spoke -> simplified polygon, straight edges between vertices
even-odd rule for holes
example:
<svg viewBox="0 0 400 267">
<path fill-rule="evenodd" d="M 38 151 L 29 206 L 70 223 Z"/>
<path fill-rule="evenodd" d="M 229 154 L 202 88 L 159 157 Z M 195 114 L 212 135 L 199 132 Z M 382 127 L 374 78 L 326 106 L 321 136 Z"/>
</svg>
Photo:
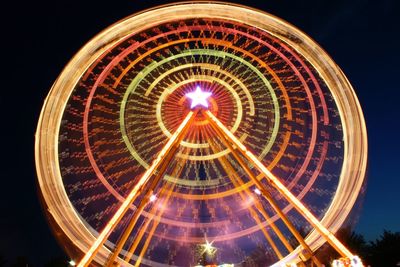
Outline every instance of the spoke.
<svg viewBox="0 0 400 267">
<path fill-rule="evenodd" d="M 272 220 L 264 208 L 262 204 L 258 199 L 254 199 L 254 205 L 258 211 L 266 221 L 268 224 L 278 237 L 279 239 L 284 245 L 289 252 L 293 252 L 293 248 L 286 238 Z M 219 160 L 223 168 L 227 168 L 231 170 L 227 172 L 227 173 L 234 186 L 238 188 L 243 188 L 244 192 L 245 192 L 247 197 L 254 195 L 254 192 L 251 191 L 250 188 L 245 187 L 245 183 L 242 179 L 237 173 L 229 162 L 225 157 L 218 157 L 218 161 Z M 217 153 L 217 145 L 210 137 L 209 142 L 210 146 L 214 153 Z M 241 191 L 238 193 L 242 196 L 243 195 Z M 259 216 L 252 216 L 256 219 Z M 214 131 L 216 130 L 212 127 L 211 127 Z M 250 213 L 252 209 L 250 206 Z M 262 223 L 257 223 L 260 224 Z"/>
<path fill-rule="evenodd" d="M 262 205 L 261 202 L 255 199 L 254 204 L 257 209 L 262 216 L 266 220 L 268 224 L 275 233 L 286 248 L 289 252 L 293 252 L 293 247 L 288 241 L 279 229 L 271 219 Z M 225 157 L 219 157 L 218 159 L 223 167 L 228 169 L 227 173 L 234 186 L 240 188 L 241 186 L 249 198 L 254 193 L 248 188 L 244 187 L 244 182 L 241 178 L 236 172 L 233 167 Z M 211 148 L 214 152 L 217 152 L 216 144 L 210 138 L 209 143 Z M 241 196 L 243 195 L 241 191 L 238 192 Z M 258 216 L 253 216 L 254 218 L 258 218 Z M 250 212 L 252 209 L 250 206 Z"/>
<path fill-rule="evenodd" d="M 229 149 L 236 160 L 246 173 L 248 176 L 261 192 L 263 197 L 267 200 L 280 217 L 284 223 L 292 233 L 297 240 L 310 256 L 312 260 L 316 265 L 318 267 L 323 266 L 320 262 L 313 254 L 313 252 L 295 227 L 287 217 L 285 213 L 281 210 L 279 206 L 272 197 L 269 192 L 264 186 L 256 177 L 245 161 L 239 155 L 227 138 L 224 133 L 214 122 L 210 121 L 211 125 L 220 137 L 221 139 Z"/>
<path fill-rule="evenodd" d="M 163 176 L 166 170 L 169 165 L 170 161 L 175 153 L 177 146 L 173 146 L 175 147 L 169 151 L 165 156 L 161 165 L 158 171 L 150 183 L 149 181 L 150 186 L 141 192 L 144 196 L 137 207 L 128 225 L 124 231 L 121 237 L 112 253 L 111 257 L 109 258 L 107 266 L 112 266 L 126 242 L 130 234 L 133 229 L 146 206 L 149 202 L 154 190 L 159 183 Z M 176 143 L 181 142 L 178 139 Z"/>
<path fill-rule="evenodd" d="M 175 183 L 172 183 L 168 188 L 166 185 L 166 188 L 163 193 L 165 198 L 159 203 L 162 208 L 154 215 L 148 218 L 145 225 L 143 227 L 140 232 L 138 237 L 135 237 L 138 241 L 135 246 L 132 246 L 128 253 L 126 258 L 124 260 L 129 261 L 132 254 L 136 248 L 139 243 L 140 239 L 142 239 L 148 227 L 152 224 L 152 226 L 149 232 L 148 233 L 145 243 L 141 249 L 141 251 L 135 263 L 135 266 L 139 266 L 150 242 L 158 225 L 159 225 L 159 220 L 155 218 L 161 218 L 164 212 L 164 208 L 167 204 L 171 196 L 173 190 L 175 186 Z M 156 206 L 155 209 L 157 209 Z"/>
<path fill-rule="evenodd" d="M 106 241 L 108 237 L 128 210 L 136 197 L 136 195 L 142 191 L 144 187 L 149 181 L 150 177 L 163 162 L 165 156 L 169 153 L 173 146 L 180 143 L 180 141 L 193 120 L 196 112 L 190 111 L 185 118 L 176 131 L 171 137 L 166 144 L 162 149 L 152 164 L 146 171 L 131 191 L 125 200 L 111 219 L 107 224 L 85 255 L 82 259 L 77 266 L 80 267 L 84 267 L 88 266 L 98 251 Z"/>
<path fill-rule="evenodd" d="M 161 180 L 175 153 L 179 146 L 175 145 L 165 154 L 163 160 L 158 169 L 158 171 L 150 183 L 149 181 L 150 186 L 141 192 L 144 196 L 140 202 L 131 219 L 128 225 L 124 231 L 122 235 L 110 257 L 106 266 L 112 266 L 126 242 L 130 234 L 137 222 L 142 212 L 146 206 L 149 202 L 154 190 Z M 182 140 L 184 136 L 184 132 L 183 131 L 179 138 L 176 140 L 175 144 L 179 144 Z"/>
<path fill-rule="evenodd" d="M 252 217 L 260 228 L 260 229 L 271 246 L 273 250 L 280 260 L 283 258 L 282 254 L 279 250 L 269 233 L 267 232 L 266 228 L 262 226 L 262 222 L 255 210 L 250 206 L 248 208 L 250 213 Z M 220 161 L 221 165 L 225 170 L 228 176 L 235 187 L 239 187 L 243 185 L 243 182 L 237 174 L 233 167 L 225 157 L 219 157 L 218 160 Z M 248 200 L 249 197 L 252 197 L 252 193 L 249 189 L 245 189 L 245 194 L 239 190 L 239 195 L 244 203 Z M 214 144 L 210 140 L 209 142 L 211 149 L 215 152 L 217 151 Z M 256 201 L 258 200 L 253 200 Z"/>
<path fill-rule="evenodd" d="M 278 178 L 273 175 L 258 159 L 255 155 L 248 150 L 210 111 L 205 111 L 204 113 L 207 117 L 211 123 L 213 125 L 222 131 L 225 137 L 232 142 L 247 159 L 254 164 L 255 167 L 267 178 L 269 183 L 273 185 L 296 209 L 330 244 L 333 247 L 344 257 L 353 258 L 353 254 L 327 229 L 323 225 L 290 191 L 280 182 Z"/>
<path fill-rule="evenodd" d="M 162 188 L 160 193 L 160 197 L 164 197 L 160 201 L 160 205 L 153 204 L 153 208 L 150 212 L 151 216 L 147 220 L 135 238 L 128 251 L 124 259 L 125 261 L 129 262 L 138 245 L 140 241 L 143 237 L 149 225 L 153 222 L 153 225 L 159 225 L 160 219 L 164 212 L 164 208 L 167 204 L 169 200 L 176 185 L 176 182 L 169 182 Z M 171 174 L 173 177 L 177 177 L 181 173 L 183 169 L 182 165 L 184 160 L 180 159 L 176 165 L 174 169 Z M 151 239 L 155 231 L 150 231 L 147 236 L 147 240 Z M 137 262 L 141 263 L 141 257 L 138 257 Z M 157 206 L 162 207 L 158 209 Z M 144 250 L 144 248 L 141 249 Z"/>
</svg>

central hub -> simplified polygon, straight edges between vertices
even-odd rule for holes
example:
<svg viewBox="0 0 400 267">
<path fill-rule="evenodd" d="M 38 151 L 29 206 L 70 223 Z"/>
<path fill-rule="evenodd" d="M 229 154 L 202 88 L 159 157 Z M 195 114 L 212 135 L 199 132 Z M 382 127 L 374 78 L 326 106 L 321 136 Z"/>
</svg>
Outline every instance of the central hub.
<svg viewBox="0 0 400 267">
<path fill-rule="evenodd" d="M 193 109 L 198 105 L 208 108 L 209 105 L 208 104 L 207 98 L 211 96 L 211 92 L 202 91 L 200 87 L 198 86 L 197 86 L 195 91 L 190 92 L 185 95 L 187 98 L 191 99 L 191 109 Z"/>
</svg>

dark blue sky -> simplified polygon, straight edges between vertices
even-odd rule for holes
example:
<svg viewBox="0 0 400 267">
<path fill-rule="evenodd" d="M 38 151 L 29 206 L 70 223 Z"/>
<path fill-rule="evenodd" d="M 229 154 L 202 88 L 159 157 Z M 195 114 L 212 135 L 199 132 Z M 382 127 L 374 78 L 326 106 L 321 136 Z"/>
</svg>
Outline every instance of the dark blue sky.
<svg viewBox="0 0 400 267">
<path fill-rule="evenodd" d="M 3 10 L 2 23 L 2 68 L 0 103 L 3 121 L 1 135 L 3 141 L 0 204 L 0 253 L 11 259 L 18 255 L 27 255 L 33 262 L 43 262 L 62 253 L 49 229 L 38 201 L 34 160 L 34 133 L 42 103 L 52 84 L 71 57 L 93 36 L 109 25 L 133 13 L 168 1 L 84 1 L 72 0 L 48 2 L 39 1 L 13 2 Z M 399 123 L 400 119 L 400 87 L 398 82 L 400 77 L 400 20 L 398 16 L 400 9 L 399 1 L 393 0 L 367 1 L 347 1 L 343 0 L 329 1 L 304 1 L 282 0 L 276 1 L 250 0 L 236 2 L 259 8 L 284 19 L 295 25 L 313 38 L 326 50 L 342 69 L 353 85 L 364 110 L 369 136 L 369 160 L 367 188 L 356 229 L 368 239 L 374 239 L 385 229 L 400 232 L 400 177 L 399 173 L 400 159 Z"/>
</svg>

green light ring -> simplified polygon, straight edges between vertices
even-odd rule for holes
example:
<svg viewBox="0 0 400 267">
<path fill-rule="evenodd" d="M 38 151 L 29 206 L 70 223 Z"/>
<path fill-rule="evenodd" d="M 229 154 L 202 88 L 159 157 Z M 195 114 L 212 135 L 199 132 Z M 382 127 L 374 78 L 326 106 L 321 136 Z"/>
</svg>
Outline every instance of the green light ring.
<svg viewBox="0 0 400 267">
<path fill-rule="evenodd" d="M 161 129 L 169 139 L 172 135 L 165 126 L 162 120 L 161 111 L 162 103 L 166 96 L 176 90 L 180 86 L 184 85 L 188 83 L 193 82 L 200 80 L 219 83 L 230 91 L 236 101 L 238 109 L 238 115 L 232 128 L 232 133 L 236 132 L 240 124 L 243 112 L 243 108 L 238 94 L 232 86 L 226 82 L 218 78 L 206 75 L 190 75 L 191 78 L 173 85 L 173 86 L 164 90 L 159 99 L 156 106 L 156 117 Z M 157 83 L 163 79 L 166 76 L 176 71 L 195 66 L 199 66 L 204 68 L 208 67 L 213 70 L 219 71 L 219 66 L 210 64 L 198 63 L 191 63 L 179 66 L 168 71 L 159 76 L 149 87 L 145 95 L 148 96 Z M 188 147 L 195 148 L 207 148 L 210 146 L 206 143 L 202 144 L 195 144 L 182 141 L 181 145 Z M 232 79 L 238 84 L 237 79 L 229 73 L 220 71 Z M 249 101 L 253 107 L 253 116 L 254 114 L 254 104 L 251 98 Z M 245 91 L 248 88 L 241 88 Z M 214 66 L 216 68 L 210 68 Z"/>
<path fill-rule="evenodd" d="M 149 166 L 138 154 L 130 142 L 125 129 L 125 115 L 124 113 L 129 95 L 134 92 L 139 84 L 145 76 L 158 67 L 172 60 L 187 56 L 202 55 L 214 56 L 223 58 L 228 57 L 234 59 L 250 68 L 264 83 L 268 89 L 274 105 L 275 117 L 273 131 L 270 139 L 266 147 L 264 148 L 259 157 L 261 159 L 268 153 L 274 143 L 278 133 L 280 120 L 280 113 L 278 100 L 271 85 L 264 75 L 254 66 L 245 60 L 235 55 L 223 51 L 219 51 L 203 49 L 193 49 L 164 59 L 158 62 L 152 62 L 141 71 L 137 75 L 128 86 L 121 103 L 120 114 L 120 126 L 122 137 L 127 147 L 131 154 L 146 170 Z"/>
</svg>

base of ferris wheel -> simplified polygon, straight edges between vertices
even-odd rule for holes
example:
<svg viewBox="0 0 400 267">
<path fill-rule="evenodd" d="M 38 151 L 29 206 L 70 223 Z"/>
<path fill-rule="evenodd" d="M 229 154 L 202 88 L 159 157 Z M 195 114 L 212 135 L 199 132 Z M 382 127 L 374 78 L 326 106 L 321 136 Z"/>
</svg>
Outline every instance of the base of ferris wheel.
<svg viewBox="0 0 400 267">
<path fill-rule="evenodd" d="M 360 266 L 358 260 L 352 260 L 348 258 L 339 258 L 341 259 L 334 260 L 330 266 L 335 267 L 353 267 Z M 215 264 L 199 265 L 193 266 L 196 267 L 238 267 L 238 266 L 233 264 L 229 264 L 223 263 L 225 264 Z M 283 267 L 294 267 L 303 266 L 305 265 L 301 265 L 298 263 L 291 263 L 293 264 L 288 263 L 290 264 L 280 265 Z M 305 266 L 317 266 L 312 263 L 309 264 Z M 326 265 L 321 265 L 324 266 Z"/>
<path fill-rule="evenodd" d="M 206 251 L 201 257 L 199 264 L 191 267 L 233 267 L 254 266 L 252 265 L 248 265 L 224 263 L 218 263 L 215 259 L 214 254 Z M 306 266 L 309 267 L 320 266 L 312 260 L 310 255 L 303 251 L 299 256 L 299 261 L 295 263 L 275 264 L 271 266 L 288 267 L 302 267 Z M 332 261 L 332 263 L 328 266 L 335 267 L 356 267 L 363 266 L 361 261 L 358 256 L 354 256 L 352 259 L 344 257 Z M 323 267 L 329 267 L 322 264 Z"/>
<path fill-rule="evenodd" d="M 331 265 L 329 265 L 329 266 L 334 267 L 357 267 L 362 266 L 362 263 L 358 256 L 354 256 L 352 259 L 348 258 L 340 258 L 332 261 Z M 304 254 L 302 254 L 298 257 L 300 258 L 300 262 L 294 263 L 289 263 L 278 265 L 280 267 L 297 267 L 304 266 L 311 267 L 318 266 L 310 259 L 309 255 L 307 258 Z M 243 267 L 240 264 L 218 263 L 214 261 L 208 261 L 208 262 L 201 264 L 199 264 L 192 267 Z M 328 266 L 322 265 L 323 266 L 328 267 Z M 277 265 L 272 265 L 275 266 Z"/>
<path fill-rule="evenodd" d="M 288 266 L 315 266 L 320 267 L 324 266 L 299 232 L 271 195 L 269 191 L 257 177 L 244 159 L 248 160 L 267 180 L 269 184 L 275 188 L 308 222 L 342 257 L 332 263 L 332 267 L 363 267 L 362 261 L 345 247 L 286 187 L 280 180 L 265 167 L 252 152 L 245 147 L 209 110 L 196 109 L 189 112 L 176 131 L 162 149 L 152 164 L 143 175 L 112 218 L 99 235 L 89 250 L 77 265 L 79 267 L 88 267 L 99 250 L 105 243 L 110 235 L 139 194 L 144 195 L 128 225 L 104 266 L 110 267 L 129 262 L 139 243 L 131 247 L 128 257 L 122 260 L 119 256 L 138 219 L 147 204 L 157 199 L 153 193 L 157 185 L 162 178 L 170 162 L 193 121 L 198 113 L 202 114 L 208 121 L 219 138 L 230 151 L 233 157 L 254 184 L 256 194 L 268 201 L 287 228 L 297 240 L 303 250 L 293 262 L 277 263 L 272 265 L 273 267 Z M 206 258 L 197 267 L 232 267 L 232 264 L 220 264 L 213 261 L 212 253 L 217 250 L 207 241 L 203 246 Z M 284 257 L 278 247 L 265 229 L 261 229 L 272 248 L 281 261 Z M 282 243 L 291 252 L 293 248 L 275 225 L 270 224 Z M 139 267 L 147 246 L 141 248 L 141 252 L 134 266 Z M 228 172 L 233 169 L 228 161 L 220 162 Z M 231 180 L 235 184 L 241 184 L 242 180 Z M 263 214 L 262 208 L 256 208 Z M 269 220 L 268 214 L 264 214 L 267 220 Z M 240 263 L 234 265 L 240 267 Z M 210 142 L 210 147 L 214 146 Z"/>
<path fill-rule="evenodd" d="M 362 266 L 361 260 L 356 256 L 351 259 L 347 258 L 340 258 L 332 261 L 331 265 L 326 266 L 322 264 L 322 266 L 329 267 L 327 266 L 335 267 L 357 267 Z M 316 264 L 305 259 L 303 260 L 299 263 L 289 263 L 278 265 L 280 267 L 294 267 L 307 266 L 312 267 L 317 266 Z M 241 267 L 241 265 L 238 265 L 226 263 L 221 264 L 215 263 L 207 263 L 209 264 L 201 265 L 196 265 L 192 267 Z"/>
</svg>

